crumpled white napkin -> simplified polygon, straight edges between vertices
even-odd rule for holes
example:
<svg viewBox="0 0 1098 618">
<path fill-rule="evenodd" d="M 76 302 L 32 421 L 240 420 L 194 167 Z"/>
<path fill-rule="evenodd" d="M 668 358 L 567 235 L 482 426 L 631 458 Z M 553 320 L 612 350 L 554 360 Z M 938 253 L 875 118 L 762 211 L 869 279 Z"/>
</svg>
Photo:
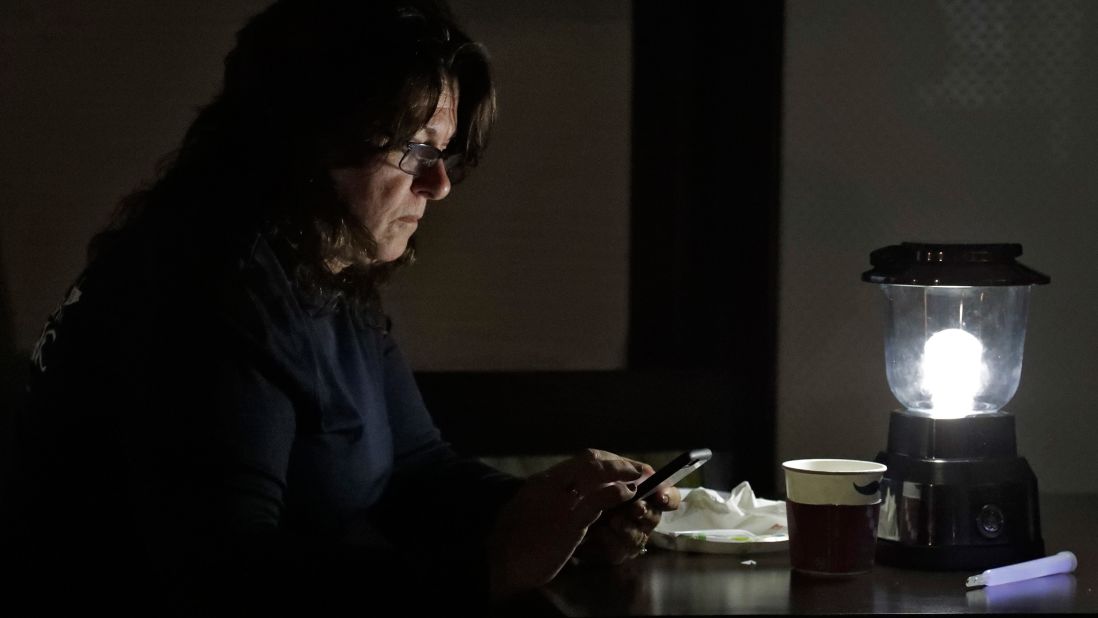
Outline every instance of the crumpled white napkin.
<svg viewBox="0 0 1098 618">
<path fill-rule="evenodd" d="M 744 481 L 735 487 L 727 498 L 712 489 L 696 488 L 686 493 L 678 510 L 664 513 L 655 531 L 670 534 L 711 530 L 741 530 L 757 536 L 787 533 L 786 505 L 784 501 L 769 500 L 756 497 L 748 482 Z"/>
</svg>

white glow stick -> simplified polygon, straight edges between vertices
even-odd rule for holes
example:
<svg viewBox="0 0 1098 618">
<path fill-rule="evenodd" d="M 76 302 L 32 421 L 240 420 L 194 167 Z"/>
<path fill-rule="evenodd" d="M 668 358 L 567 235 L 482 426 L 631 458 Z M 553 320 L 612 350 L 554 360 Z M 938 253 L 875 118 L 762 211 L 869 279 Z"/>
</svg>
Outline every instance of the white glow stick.
<svg viewBox="0 0 1098 618">
<path fill-rule="evenodd" d="M 969 577 L 966 582 L 966 587 L 989 586 L 994 586 L 1056 574 L 1073 572 L 1077 566 L 1076 556 L 1071 551 L 1062 551 L 1055 555 L 1016 564 L 986 570 L 981 574 Z"/>
</svg>

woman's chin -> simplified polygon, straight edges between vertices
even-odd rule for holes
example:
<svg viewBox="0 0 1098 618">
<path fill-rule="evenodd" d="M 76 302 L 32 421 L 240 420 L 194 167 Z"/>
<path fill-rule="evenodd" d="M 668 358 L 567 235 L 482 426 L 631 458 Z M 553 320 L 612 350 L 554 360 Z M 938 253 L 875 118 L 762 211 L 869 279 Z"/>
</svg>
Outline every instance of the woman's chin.
<svg viewBox="0 0 1098 618">
<path fill-rule="evenodd" d="M 392 246 L 379 248 L 378 254 L 374 261 L 376 263 L 387 263 L 395 261 L 402 257 L 407 246 L 408 245 L 404 244 L 398 247 Z"/>
</svg>

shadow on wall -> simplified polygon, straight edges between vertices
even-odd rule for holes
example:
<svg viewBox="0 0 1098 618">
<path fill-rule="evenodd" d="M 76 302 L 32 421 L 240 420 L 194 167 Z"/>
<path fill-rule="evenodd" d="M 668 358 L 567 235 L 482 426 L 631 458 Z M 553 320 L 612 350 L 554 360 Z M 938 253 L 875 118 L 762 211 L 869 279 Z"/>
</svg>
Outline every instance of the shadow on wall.
<svg viewBox="0 0 1098 618">
<path fill-rule="evenodd" d="M 14 422 L 17 414 L 24 404 L 26 372 L 28 368 L 27 355 L 17 349 L 12 304 L 2 259 L 3 252 L 0 250 L 0 530 L 7 526 L 8 511 L 5 507 L 13 461 L 12 455 L 14 451 Z"/>
</svg>

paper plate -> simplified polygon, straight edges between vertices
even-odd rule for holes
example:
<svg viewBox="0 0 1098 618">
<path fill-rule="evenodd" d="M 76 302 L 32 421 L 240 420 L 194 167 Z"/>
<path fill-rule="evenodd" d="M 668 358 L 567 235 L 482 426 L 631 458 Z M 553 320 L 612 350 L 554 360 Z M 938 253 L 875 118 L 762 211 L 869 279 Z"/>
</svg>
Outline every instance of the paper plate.
<svg viewBox="0 0 1098 618">
<path fill-rule="evenodd" d="M 667 532 L 655 531 L 650 536 L 649 544 L 664 549 L 704 553 L 731 554 L 753 554 L 788 550 L 788 537 L 786 533 L 748 537 L 738 530 L 716 530 L 707 530 Z"/>
<path fill-rule="evenodd" d="M 784 525 L 770 533 L 756 534 L 748 531 L 736 529 L 668 529 L 675 526 L 673 512 L 665 515 L 664 522 L 650 536 L 649 544 L 663 549 L 703 553 L 728 554 L 740 555 L 784 551 L 788 550 L 789 540 L 787 530 Z M 729 492 L 716 492 L 723 500 L 728 500 Z M 682 489 L 684 499 L 690 489 Z M 774 502 L 762 500 L 761 502 Z"/>
</svg>

